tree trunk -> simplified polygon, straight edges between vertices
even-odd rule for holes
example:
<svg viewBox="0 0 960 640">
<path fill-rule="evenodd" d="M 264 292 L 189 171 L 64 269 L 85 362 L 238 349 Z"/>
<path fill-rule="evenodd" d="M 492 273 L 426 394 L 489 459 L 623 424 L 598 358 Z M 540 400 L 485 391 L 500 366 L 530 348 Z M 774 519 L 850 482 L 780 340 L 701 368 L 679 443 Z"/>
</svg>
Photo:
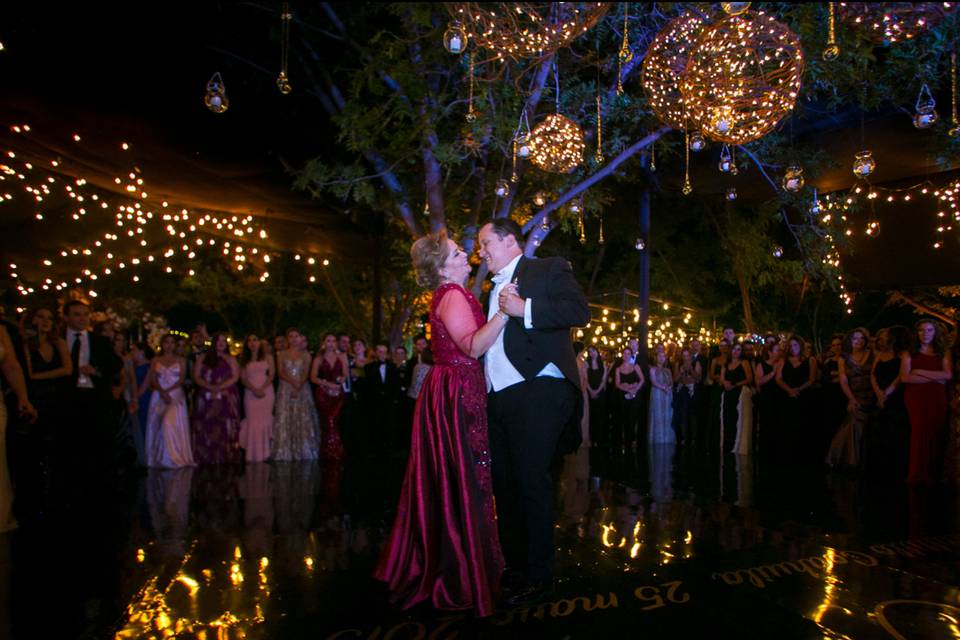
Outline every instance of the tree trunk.
<svg viewBox="0 0 960 640">
<path fill-rule="evenodd" d="M 748 333 L 752 334 L 754 329 L 753 324 L 751 300 L 750 288 L 745 276 L 739 268 L 734 265 L 738 286 L 740 290 L 743 309 L 745 326 Z"/>
<path fill-rule="evenodd" d="M 644 242 L 644 248 L 639 251 L 639 278 L 638 303 L 640 311 L 638 338 L 638 354 L 635 354 L 638 362 L 642 368 L 646 369 L 648 362 L 648 328 L 650 297 L 650 265 L 651 197 L 649 179 L 645 183 L 640 195 L 639 210 L 639 238 Z M 646 156 L 642 159 L 642 164 L 646 167 Z"/>
</svg>

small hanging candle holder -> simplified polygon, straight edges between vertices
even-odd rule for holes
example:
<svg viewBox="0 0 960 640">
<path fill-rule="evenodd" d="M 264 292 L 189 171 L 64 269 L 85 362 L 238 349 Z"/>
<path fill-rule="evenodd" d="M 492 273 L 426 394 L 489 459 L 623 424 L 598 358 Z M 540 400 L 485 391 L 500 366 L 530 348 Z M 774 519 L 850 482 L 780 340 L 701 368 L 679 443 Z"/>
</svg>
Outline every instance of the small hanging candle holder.
<svg viewBox="0 0 960 640">
<path fill-rule="evenodd" d="M 582 210 L 582 205 L 579 199 L 575 199 L 570 203 L 569 208 L 570 212 L 576 215 L 580 214 Z"/>
<path fill-rule="evenodd" d="M 718 165 L 718 168 L 721 172 L 733 175 L 737 175 L 738 171 L 733 154 L 730 148 L 726 143 L 721 147 L 720 158 Z"/>
<path fill-rule="evenodd" d="M 685 168 L 684 183 L 682 189 L 683 196 L 688 196 L 693 191 L 690 179 L 690 145 L 691 135 L 688 129 L 685 133 Z"/>
<path fill-rule="evenodd" d="M 872 219 L 867 222 L 865 233 L 868 237 L 876 238 L 880 233 L 880 222 L 876 219 Z"/>
<path fill-rule="evenodd" d="M 546 203 L 546 197 L 544 193 L 540 191 L 535 193 L 533 198 L 533 202 L 536 206 L 543 207 Z"/>
<path fill-rule="evenodd" d="M 735 187 L 729 187 L 726 192 L 726 200 L 731 201 L 735 201 L 738 196 L 737 191 Z"/>
<path fill-rule="evenodd" d="M 468 68 L 469 78 L 468 109 L 465 119 L 469 123 L 475 122 L 477 117 L 474 108 L 474 83 L 475 61 L 475 56 L 472 52 L 469 57 L 469 64 Z"/>
<path fill-rule="evenodd" d="M 840 53 L 840 49 L 836 42 L 835 31 L 835 2 L 829 2 L 828 34 L 827 45 L 822 54 L 822 58 L 826 61 L 832 61 L 837 59 Z"/>
<path fill-rule="evenodd" d="M 853 172 L 856 177 L 860 178 L 864 178 L 872 174 L 876 167 L 876 163 L 870 150 L 864 150 L 857 153 L 853 165 Z"/>
<path fill-rule="evenodd" d="M 913 124 L 918 129 L 927 129 L 936 123 L 938 119 L 935 100 L 926 82 L 921 88 L 916 103 L 916 112 L 913 117 Z"/>
<path fill-rule="evenodd" d="M 788 167 L 783 178 L 782 183 L 783 188 L 787 191 L 795 193 L 799 191 L 803 187 L 805 182 L 803 174 L 803 168 L 797 164 L 792 166 Z"/>
<path fill-rule="evenodd" d="M 549 219 L 547 215 L 544 215 L 542 219 L 540 227 L 542 231 L 547 232 L 550 230 L 550 224 Z"/>
<path fill-rule="evenodd" d="M 601 212 L 600 220 L 598 240 L 598 244 L 603 245 L 605 242 L 604 231 L 603 220 L 603 216 Z"/>
<path fill-rule="evenodd" d="M 645 241 L 642 237 L 638 237 L 635 241 L 635 249 L 638 251 L 644 251 L 646 247 Z"/>
<path fill-rule="evenodd" d="M 460 21 L 451 21 L 443 36 L 443 46 L 450 53 L 459 55 L 465 51 L 469 42 L 468 36 Z"/>
<path fill-rule="evenodd" d="M 288 72 L 288 68 L 290 29 L 290 24 L 292 20 L 292 15 L 288 2 L 284 2 L 281 11 L 281 66 L 280 71 L 276 80 L 276 84 L 281 94 L 286 95 L 290 94 L 292 90 L 292 86 L 289 80 Z"/>
<path fill-rule="evenodd" d="M 782 258 L 784 251 L 782 246 L 778 245 L 774 245 L 772 249 L 772 254 L 774 258 L 778 259 Z"/>
<path fill-rule="evenodd" d="M 229 108 L 229 100 L 226 94 L 225 85 L 219 72 L 215 72 L 206 85 L 206 93 L 204 102 L 208 109 L 215 113 L 223 113 Z"/>
<path fill-rule="evenodd" d="M 694 152 L 699 152 L 706 148 L 707 141 L 700 131 L 696 131 L 690 134 L 689 149 Z"/>
<path fill-rule="evenodd" d="M 504 179 L 500 179 L 496 182 L 494 190 L 495 194 L 498 198 L 504 198 L 509 196 L 510 192 L 510 185 L 508 181 Z"/>
<path fill-rule="evenodd" d="M 585 224 L 583 212 L 578 210 L 579 241 L 581 245 L 585 245 L 587 241 L 585 229 Z"/>
<path fill-rule="evenodd" d="M 819 216 L 821 212 L 821 205 L 817 195 L 817 190 L 815 186 L 813 192 L 813 199 L 809 209 L 811 215 L 815 216 Z"/>
</svg>

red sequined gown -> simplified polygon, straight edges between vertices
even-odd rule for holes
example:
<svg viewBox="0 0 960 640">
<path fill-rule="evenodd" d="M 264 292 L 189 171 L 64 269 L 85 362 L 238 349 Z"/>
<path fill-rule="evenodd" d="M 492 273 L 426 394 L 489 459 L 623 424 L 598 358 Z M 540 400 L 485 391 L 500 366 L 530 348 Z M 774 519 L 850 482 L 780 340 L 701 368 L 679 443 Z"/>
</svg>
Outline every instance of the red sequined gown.
<svg viewBox="0 0 960 640">
<path fill-rule="evenodd" d="M 342 390 L 336 395 L 330 395 L 325 387 L 317 386 L 314 393 L 316 406 L 319 418 L 321 433 L 320 459 L 338 461 L 346 457 L 339 429 L 339 418 L 344 402 L 344 396 Z M 332 366 L 323 358 L 318 369 L 318 377 L 326 381 L 340 385 L 345 374 L 339 357 Z"/>
<path fill-rule="evenodd" d="M 427 375 L 415 407 L 409 459 L 393 527 L 383 549 L 374 576 L 387 583 L 391 601 L 405 609 L 428 599 L 435 608 L 452 610 L 473 609 L 479 618 L 495 614 L 495 601 L 504 564 L 498 538 L 493 497 L 487 426 L 485 376 L 480 362 L 466 355 L 452 335 L 457 335 L 461 343 L 472 338 L 472 331 L 486 324 L 479 302 L 459 285 L 446 284 L 434 291 L 430 315 L 432 334 L 431 347 L 435 363 Z M 451 333 L 437 312 L 445 296 L 452 294 L 454 305 L 445 305 L 444 317 L 460 326 Z M 471 331 L 464 339 L 463 324 L 469 324 Z M 457 309 L 455 317 L 445 310 Z"/>
</svg>

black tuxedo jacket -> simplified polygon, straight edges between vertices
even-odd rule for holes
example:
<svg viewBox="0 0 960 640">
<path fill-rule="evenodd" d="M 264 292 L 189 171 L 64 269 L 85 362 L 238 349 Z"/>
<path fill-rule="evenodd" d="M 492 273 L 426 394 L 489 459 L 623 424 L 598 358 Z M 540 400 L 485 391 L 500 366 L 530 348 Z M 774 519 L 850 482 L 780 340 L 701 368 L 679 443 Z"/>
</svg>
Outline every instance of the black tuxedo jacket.
<svg viewBox="0 0 960 640">
<path fill-rule="evenodd" d="M 521 257 L 514 272 L 512 282 L 517 285 L 520 297 L 532 299 L 531 310 L 533 329 L 525 329 L 523 318 L 511 317 L 504 331 L 504 348 L 507 358 L 525 380 L 532 380 L 549 363 L 554 363 L 568 380 L 579 389 L 580 379 L 570 333 L 572 327 L 584 327 L 590 321 L 590 312 L 584 293 L 574 277 L 570 264 L 563 258 L 555 257 L 536 259 Z M 488 303 L 488 316 L 490 305 L 498 304 L 492 295 Z"/>
<path fill-rule="evenodd" d="M 88 332 L 90 351 L 89 364 L 97 370 L 97 374 L 90 377 L 94 386 L 94 390 L 101 394 L 109 395 L 115 377 L 121 370 L 123 365 L 122 360 L 117 356 L 109 339 L 103 336 L 97 335 L 92 332 Z M 72 387 L 76 388 L 79 371 L 75 369 L 72 375 Z M 69 352 L 70 336 L 72 331 L 68 329 L 66 336 Z"/>
<path fill-rule="evenodd" d="M 399 397 L 400 389 L 400 379 L 397 367 L 390 361 L 385 362 L 386 366 L 386 372 L 385 381 L 381 380 L 379 367 L 381 363 L 377 360 L 364 365 L 364 397 L 371 402 L 393 402 Z"/>
</svg>

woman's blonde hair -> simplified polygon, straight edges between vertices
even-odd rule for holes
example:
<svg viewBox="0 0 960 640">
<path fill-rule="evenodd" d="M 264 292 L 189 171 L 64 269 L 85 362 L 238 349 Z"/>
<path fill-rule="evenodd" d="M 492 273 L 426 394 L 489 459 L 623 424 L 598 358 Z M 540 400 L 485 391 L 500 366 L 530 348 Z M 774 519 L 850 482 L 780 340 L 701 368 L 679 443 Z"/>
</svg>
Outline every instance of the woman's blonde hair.
<svg viewBox="0 0 960 640">
<path fill-rule="evenodd" d="M 442 282 L 440 271 L 449 256 L 448 236 L 445 230 L 423 236 L 415 241 L 410 252 L 417 283 L 427 289 L 436 289 Z"/>
</svg>

